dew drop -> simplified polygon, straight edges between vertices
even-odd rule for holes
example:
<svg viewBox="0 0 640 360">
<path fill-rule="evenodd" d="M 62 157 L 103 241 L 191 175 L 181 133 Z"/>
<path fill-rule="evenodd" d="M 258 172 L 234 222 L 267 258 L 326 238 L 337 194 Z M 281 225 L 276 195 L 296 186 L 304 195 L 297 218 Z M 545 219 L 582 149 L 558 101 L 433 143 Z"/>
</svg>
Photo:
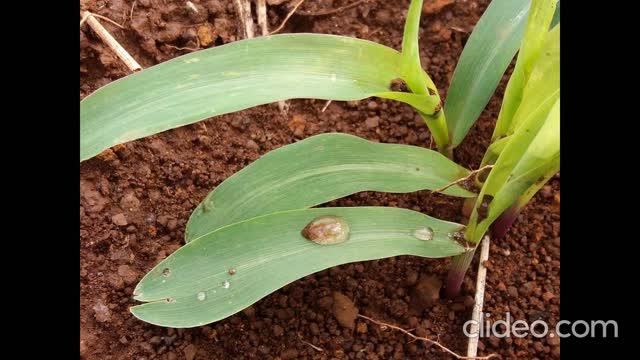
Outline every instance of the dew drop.
<svg viewBox="0 0 640 360">
<path fill-rule="evenodd" d="M 170 276 L 171 274 L 171 269 L 169 268 L 164 268 L 162 271 L 162 276 L 165 277 L 165 278 Z"/>
<path fill-rule="evenodd" d="M 418 239 L 421 240 L 428 241 L 433 239 L 434 233 L 433 229 L 430 227 L 422 227 L 417 229 L 413 232 L 413 236 Z"/>
<path fill-rule="evenodd" d="M 230 286 L 230 282 L 226 280 L 222 283 L 222 287 L 225 289 L 228 289 Z"/>
<path fill-rule="evenodd" d="M 338 244 L 346 241 L 349 237 L 350 228 L 344 219 L 334 216 L 321 216 L 316 218 L 305 226 L 301 233 L 305 238 L 321 245 L 329 245 Z"/>
<path fill-rule="evenodd" d="M 213 206 L 213 205 L 211 200 L 207 198 L 202 203 L 202 210 L 203 212 L 207 212 L 211 210 Z"/>
<path fill-rule="evenodd" d="M 203 293 L 202 291 L 197 294 L 197 299 L 200 301 L 202 301 L 206 299 L 206 295 L 204 291 Z"/>
<path fill-rule="evenodd" d="M 231 275 L 235 275 L 237 271 L 236 270 L 235 268 L 231 268 L 228 270 L 228 274 Z"/>
</svg>

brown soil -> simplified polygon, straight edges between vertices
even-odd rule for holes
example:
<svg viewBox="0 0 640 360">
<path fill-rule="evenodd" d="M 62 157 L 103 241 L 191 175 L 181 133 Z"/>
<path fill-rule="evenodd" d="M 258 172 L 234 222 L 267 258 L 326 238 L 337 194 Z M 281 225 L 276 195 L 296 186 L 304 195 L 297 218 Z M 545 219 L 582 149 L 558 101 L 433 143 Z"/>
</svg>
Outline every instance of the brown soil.
<svg viewBox="0 0 640 360">
<path fill-rule="evenodd" d="M 410 107 L 389 101 L 373 99 L 356 102 L 334 102 L 323 112 L 324 101 L 294 100 L 286 117 L 272 104 L 212 119 L 120 146 L 80 165 L 80 352 L 83 359 L 377 359 L 452 359 L 434 346 L 413 342 L 403 334 L 381 328 L 360 318 L 353 320 L 353 311 L 415 331 L 417 335 L 433 337 L 461 354 L 467 350 L 462 325 L 471 315 L 476 270 L 468 272 L 461 296 L 453 302 L 437 297 L 450 260 L 432 260 L 408 256 L 339 266 L 301 279 L 267 297 L 240 313 L 205 327 L 175 330 L 149 325 L 134 318 L 127 309 L 134 304 L 131 291 L 144 273 L 183 244 L 183 230 L 192 209 L 219 183 L 270 150 L 318 133 L 339 131 L 382 142 L 430 146 L 429 130 Z M 558 174 L 528 205 L 505 238 L 492 241 L 485 310 L 498 320 L 508 311 L 514 319 L 546 319 L 552 327 L 559 319 L 560 178 Z M 239 39 L 233 1 L 192 1 L 203 13 L 196 17 L 185 10 L 184 1 L 136 0 L 131 19 L 132 0 L 89 1 L 80 6 L 125 24 L 125 30 L 104 24 L 144 68 L 188 52 L 174 47 L 198 47 L 198 39 L 210 37 L 210 47 Z M 425 1 L 428 12 L 423 15 L 421 38 L 423 65 L 438 85 L 443 99 L 462 46 L 489 1 Z M 315 32 L 355 36 L 399 48 L 408 0 L 393 2 L 379 0 L 328 16 L 295 15 L 282 32 Z M 80 34 L 80 98 L 129 72 L 85 26 Z M 401 195 L 362 193 L 334 202 L 343 206 L 374 205 L 410 208 L 446 220 L 461 221 L 461 200 L 426 192 Z M 530 336 L 522 339 L 481 339 L 479 354 L 498 353 L 505 359 L 559 359 L 558 337 L 539 339 Z M 489 142 L 505 82 L 454 156 L 466 167 L 476 168 Z M 298 10 L 305 13 L 325 11 L 349 4 L 347 0 L 308 1 Z M 288 1 L 269 9 L 270 28 L 277 27 L 289 10 Z"/>
</svg>

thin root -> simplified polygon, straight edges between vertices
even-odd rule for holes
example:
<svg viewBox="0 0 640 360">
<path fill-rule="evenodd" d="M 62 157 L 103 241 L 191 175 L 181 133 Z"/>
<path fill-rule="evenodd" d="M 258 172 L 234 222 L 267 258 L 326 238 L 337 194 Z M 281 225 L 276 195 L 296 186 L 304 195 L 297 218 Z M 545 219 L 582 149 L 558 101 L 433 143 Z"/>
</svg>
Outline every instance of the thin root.
<svg viewBox="0 0 640 360">
<path fill-rule="evenodd" d="M 134 0 L 131 7 L 129 16 L 130 22 L 132 19 L 134 10 L 136 6 L 137 2 L 137 0 Z"/>
<path fill-rule="evenodd" d="M 320 352 L 324 352 L 324 349 L 309 342 L 305 341 L 302 337 L 300 333 L 298 333 L 298 337 L 301 342 L 311 347 L 315 350 Z"/>
<path fill-rule="evenodd" d="M 91 16 L 105 20 L 122 29 L 126 28 L 113 20 L 107 17 L 97 14 L 86 11 L 83 16 L 80 22 L 80 28 L 89 17 Z"/>
<path fill-rule="evenodd" d="M 463 28 L 455 26 L 449 26 L 450 29 L 458 32 L 468 34 L 469 32 L 469 31 Z"/>
<path fill-rule="evenodd" d="M 321 112 L 325 112 L 329 105 L 331 104 L 332 100 L 328 100 L 322 109 Z"/>
<path fill-rule="evenodd" d="M 419 340 L 435 345 L 444 351 L 452 355 L 458 359 L 467 360 L 486 360 L 495 357 L 501 357 L 497 354 L 491 354 L 487 356 L 473 357 L 463 356 L 456 353 L 441 344 L 437 341 L 432 340 L 425 337 L 421 337 L 417 336 L 406 330 L 402 328 L 370 318 L 359 313 L 358 316 L 374 323 L 378 325 L 382 328 L 389 328 L 397 330 L 411 337 L 415 341 Z"/>
<path fill-rule="evenodd" d="M 287 15 L 280 25 L 280 26 L 270 33 L 270 35 L 276 34 L 277 33 L 284 28 L 285 25 L 291 16 L 295 13 L 298 8 L 305 0 L 300 0 L 294 7 Z"/>
<path fill-rule="evenodd" d="M 166 46 L 170 48 L 171 48 L 182 51 L 184 50 L 193 51 L 198 51 L 200 50 L 196 48 L 186 47 L 178 47 L 173 45 L 167 44 L 163 44 Z"/>
<path fill-rule="evenodd" d="M 438 189 L 431 191 L 434 193 L 440 193 L 451 187 L 467 180 L 471 178 L 481 172 L 487 169 L 493 168 L 495 166 L 493 165 L 486 165 L 476 170 L 472 171 L 468 175 L 442 187 Z"/>
</svg>

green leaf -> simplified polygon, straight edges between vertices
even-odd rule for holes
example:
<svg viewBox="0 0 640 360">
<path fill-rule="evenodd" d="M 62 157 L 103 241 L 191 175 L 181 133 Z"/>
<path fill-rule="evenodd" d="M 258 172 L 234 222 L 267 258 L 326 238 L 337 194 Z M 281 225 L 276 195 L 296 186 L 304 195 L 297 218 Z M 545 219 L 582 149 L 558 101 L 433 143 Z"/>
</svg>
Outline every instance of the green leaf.
<svg viewBox="0 0 640 360">
<path fill-rule="evenodd" d="M 149 302 L 129 309 L 137 318 L 153 324 L 177 328 L 193 327 L 217 321 L 244 309 L 270 293 L 299 278 L 339 264 L 402 255 L 412 255 L 436 258 L 461 254 L 466 250 L 447 235 L 461 229 L 461 225 L 440 220 L 406 209 L 380 207 L 326 208 L 297 210 L 266 215 L 228 226 L 199 238 L 182 247 L 159 264 L 144 277 L 133 292 L 136 300 Z M 304 238 L 299 232 L 311 221 L 322 214 L 342 217 L 351 227 L 350 237 L 346 242 L 336 245 L 322 246 Z M 414 230 L 430 227 L 434 234 L 432 240 L 420 240 L 412 235 Z M 235 275 L 230 275 L 230 269 L 235 270 Z M 228 280 L 228 288 L 222 285 Z"/>
<path fill-rule="evenodd" d="M 526 21 L 531 0 L 493 0 L 488 7 L 476 25 L 464 48 L 453 75 L 446 100 L 445 111 L 452 147 L 458 146 L 481 113 L 490 99 L 519 47 L 526 28 Z"/>
<path fill-rule="evenodd" d="M 358 100 L 373 96 L 389 97 L 409 104 L 428 114 L 433 114 L 440 106 L 437 96 L 404 93 L 400 92 L 389 94 L 391 81 L 401 77 L 401 54 L 393 49 L 368 41 L 348 37 L 313 34 L 284 34 L 244 40 L 182 56 L 113 82 L 86 97 L 80 104 L 80 161 L 85 160 L 112 146 L 199 121 L 211 117 L 290 98 L 311 98 L 339 100 Z"/>
<path fill-rule="evenodd" d="M 558 25 L 548 32 L 538 58 L 534 65 L 528 80 L 522 92 L 522 100 L 518 99 L 518 107 L 515 111 L 513 118 L 508 121 L 499 119 L 493 135 L 493 143 L 485 154 L 481 164 L 493 164 L 504 145 L 494 145 L 509 138 L 521 122 L 532 116 L 543 116 L 548 112 L 560 95 L 560 26 Z M 503 102 L 503 110 L 508 105 Z"/>
<path fill-rule="evenodd" d="M 494 130 L 493 139 L 499 138 L 513 128 L 512 122 L 523 98 L 525 89 L 532 74 L 534 65 L 539 63 L 538 59 L 540 56 L 543 46 L 548 43 L 549 35 L 549 29 L 556 6 L 557 0 L 533 0 L 525 34 L 518 57 L 515 68 L 507 86 L 499 116 Z"/>
<path fill-rule="evenodd" d="M 482 161 L 480 167 L 487 165 L 494 164 L 498 157 L 510 140 L 510 136 L 507 136 L 493 142 L 487 149 L 484 156 Z"/>
<path fill-rule="evenodd" d="M 522 99 L 507 129 L 502 136 L 507 136 L 509 140 L 502 151 L 481 190 L 471 215 L 465 236 L 469 241 L 478 242 L 492 223 L 508 208 L 514 212 L 519 211 L 533 195 L 559 168 L 560 141 L 559 137 L 560 109 L 560 24 L 545 34 L 545 39 L 522 94 Z M 486 200 L 492 198 L 486 218 L 480 218 L 478 210 Z M 486 155 L 483 163 L 491 156 Z"/>
<path fill-rule="evenodd" d="M 402 78 L 406 81 L 408 88 L 415 94 L 426 95 L 435 94 L 428 100 L 436 102 L 437 109 L 441 109 L 441 99 L 437 88 L 434 82 L 422 68 L 419 50 L 419 40 L 420 20 L 423 4 L 423 0 L 412 0 L 408 11 L 403 34 L 401 70 Z M 445 115 L 443 111 L 438 111 L 434 114 L 433 110 L 433 104 L 429 101 L 426 112 L 414 106 L 419 112 L 428 127 L 439 150 L 443 153 L 447 154 L 447 149 L 450 142 Z"/>
<path fill-rule="evenodd" d="M 435 190 L 468 175 L 468 171 L 437 152 L 414 146 L 371 142 L 351 135 L 334 133 L 314 136 L 299 142 L 282 147 L 268 153 L 226 180 L 210 193 L 194 211 L 188 223 L 185 238 L 189 241 L 226 225 L 269 213 L 311 207 L 361 191 L 376 191 L 396 193 L 406 193 L 426 189 Z M 475 195 L 455 185 L 443 192 L 448 195 L 470 197 Z"/>
<path fill-rule="evenodd" d="M 528 80 L 522 92 L 522 99 L 513 117 L 506 128 L 505 134 L 508 135 L 514 132 L 522 122 L 535 113 L 544 112 L 548 112 L 560 95 L 560 24 L 548 32 L 539 57 L 534 65 Z M 497 126 L 495 131 L 499 131 Z"/>
<path fill-rule="evenodd" d="M 550 27 L 552 28 L 556 26 L 560 21 L 560 0 L 558 0 L 557 3 L 557 4 Z"/>
<path fill-rule="evenodd" d="M 527 118 L 511 137 L 498 159 L 482 188 L 471 216 L 466 232 L 467 240 L 474 242 L 479 241 L 493 221 L 499 217 L 505 210 L 517 202 L 517 206 L 522 207 L 544 183 L 549 178 L 559 170 L 560 162 L 560 101 L 558 97 L 549 111 L 544 112 L 540 110 Z M 479 218 L 478 209 L 487 195 L 492 199 L 488 206 L 488 213 L 484 219 Z"/>
<path fill-rule="evenodd" d="M 407 15 L 404 30 L 402 45 L 402 71 L 408 77 L 407 82 L 414 93 L 419 93 L 423 94 L 427 93 L 427 89 L 425 88 L 421 78 L 423 70 L 421 63 L 419 52 L 419 40 L 420 18 L 423 0 L 412 0 Z"/>
</svg>

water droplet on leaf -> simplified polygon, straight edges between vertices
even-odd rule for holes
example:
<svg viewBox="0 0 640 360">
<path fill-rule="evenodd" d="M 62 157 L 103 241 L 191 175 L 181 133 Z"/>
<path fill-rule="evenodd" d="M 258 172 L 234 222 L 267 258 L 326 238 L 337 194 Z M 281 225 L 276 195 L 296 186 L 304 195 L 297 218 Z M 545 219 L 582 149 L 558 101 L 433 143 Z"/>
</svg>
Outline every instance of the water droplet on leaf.
<svg viewBox="0 0 640 360">
<path fill-rule="evenodd" d="M 428 241 L 433 239 L 434 233 L 433 229 L 430 227 L 424 227 L 416 229 L 413 233 L 413 236 L 418 239 L 421 240 Z"/>
<path fill-rule="evenodd" d="M 197 299 L 200 301 L 202 301 L 206 299 L 206 295 L 204 291 L 203 293 L 202 291 L 197 294 Z"/>
<path fill-rule="evenodd" d="M 235 275 L 237 271 L 235 270 L 237 269 L 231 268 L 228 270 L 228 274 L 231 275 Z"/>
<path fill-rule="evenodd" d="M 213 206 L 212 201 L 209 199 L 205 199 L 202 203 L 202 211 L 205 212 L 206 212 L 210 211 Z"/>
<path fill-rule="evenodd" d="M 344 219 L 334 216 L 320 216 L 311 221 L 301 232 L 302 236 L 321 245 L 329 245 L 338 244 L 346 241 L 349 237 L 350 228 Z"/>
<path fill-rule="evenodd" d="M 230 282 L 226 280 L 222 283 L 222 287 L 225 289 L 228 289 L 230 286 Z"/>
<path fill-rule="evenodd" d="M 165 277 L 169 277 L 171 274 L 171 269 L 169 268 L 164 268 L 162 271 L 162 276 Z"/>
</svg>

